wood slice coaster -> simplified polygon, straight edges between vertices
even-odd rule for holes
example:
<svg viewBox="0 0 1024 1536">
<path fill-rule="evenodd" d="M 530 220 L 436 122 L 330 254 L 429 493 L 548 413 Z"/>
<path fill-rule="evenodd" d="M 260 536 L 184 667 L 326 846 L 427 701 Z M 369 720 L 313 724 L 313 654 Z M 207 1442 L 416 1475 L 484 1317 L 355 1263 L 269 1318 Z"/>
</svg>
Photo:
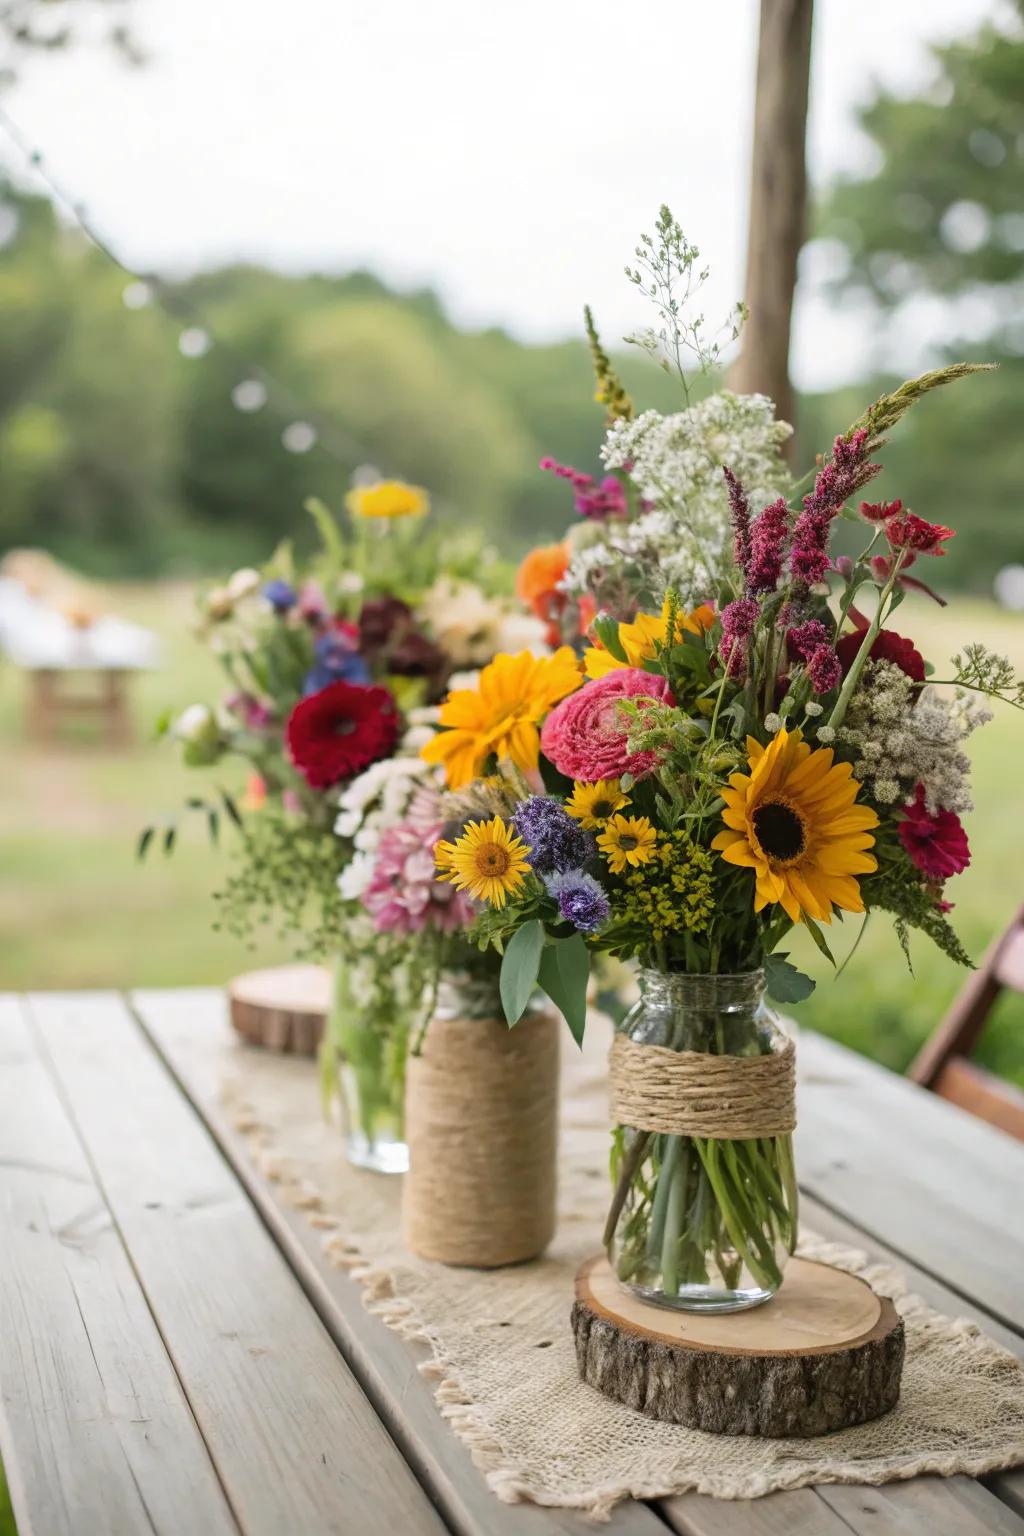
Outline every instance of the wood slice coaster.
<svg viewBox="0 0 1024 1536">
<path fill-rule="evenodd" d="M 247 1043 L 278 1051 L 313 1056 L 318 1050 L 330 1001 L 331 979 L 327 968 L 308 964 L 296 964 L 245 973 L 229 983 L 227 990 L 231 1023 Z"/>
<path fill-rule="evenodd" d="M 864 1422 L 888 1412 L 898 1400 L 904 1355 L 904 1327 L 891 1301 L 877 1296 L 861 1279 L 822 1263 L 791 1258 L 779 1294 L 762 1306 L 728 1314 L 683 1312 L 645 1302 L 620 1286 L 603 1254 L 589 1259 L 578 1271 L 572 1321 L 580 1376 L 587 1384 L 654 1419 L 711 1432 L 771 1437 L 814 1436 Z"/>
</svg>

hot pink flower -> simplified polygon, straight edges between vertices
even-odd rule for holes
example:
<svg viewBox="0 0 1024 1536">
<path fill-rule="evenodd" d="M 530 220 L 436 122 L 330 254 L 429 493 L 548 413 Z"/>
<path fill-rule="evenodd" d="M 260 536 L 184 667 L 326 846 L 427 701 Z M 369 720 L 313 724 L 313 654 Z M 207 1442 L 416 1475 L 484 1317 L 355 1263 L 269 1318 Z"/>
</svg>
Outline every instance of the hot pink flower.
<svg viewBox="0 0 1024 1536">
<path fill-rule="evenodd" d="M 899 826 L 899 837 L 904 849 L 915 866 L 931 881 L 940 882 L 964 870 L 970 864 L 970 852 L 967 836 L 958 816 L 947 809 L 930 814 L 925 803 L 924 786 L 918 783 L 914 799 L 904 810 L 904 817 Z"/>
<path fill-rule="evenodd" d="M 471 902 L 452 886 L 437 880 L 433 848 L 443 835 L 443 825 L 440 821 L 429 824 L 413 820 L 383 831 L 377 848 L 372 879 L 363 896 L 364 905 L 373 917 L 375 927 L 382 932 L 396 932 L 407 935 L 430 929 L 442 932 L 452 932 L 469 924 L 475 915 Z"/>
<path fill-rule="evenodd" d="M 542 751 L 560 773 L 581 782 L 593 783 L 603 779 L 616 778 L 627 771 L 637 777 L 651 772 L 658 763 L 653 752 L 629 753 L 627 747 L 627 727 L 619 707 L 620 700 L 645 697 L 670 704 L 675 702 L 665 679 L 635 668 L 617 668 L 599 679 L 591 681 L 557 705 L 548 717 L 541 734 Z"/>
<path fill-rule="evenodd" d="M 549 456 L 540 460 L 540 468 L 547 470 L 569 481 L 573 487 L 575 508 L 580 516 L 590 521 L 604 521 L 611 517 L 625 517 L 629 509 L 624 485 L 614 476 L 606 476 L 598 486 L 591 475 L 561 464 Z"/>
</svg>

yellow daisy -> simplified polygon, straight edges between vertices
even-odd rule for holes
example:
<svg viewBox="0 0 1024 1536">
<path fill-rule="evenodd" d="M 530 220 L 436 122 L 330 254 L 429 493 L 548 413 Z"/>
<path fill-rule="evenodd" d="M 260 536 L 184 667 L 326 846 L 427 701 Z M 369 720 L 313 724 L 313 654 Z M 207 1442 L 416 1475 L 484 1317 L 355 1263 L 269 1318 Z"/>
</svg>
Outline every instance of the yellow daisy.
<svg viewBox="0 0 1024 1536">
<path fill-rule="evenodd" d="M 779 902 L 793 923 L 806 916 L 830 924 L 833 906 L 860 913 L 864 908 L 857 876 L 877 870 L 877 859 L 866 851 L 874 845 L 873 829 L 878 826 L 878 815 L 868 806 L 854 804 L 860 788 L 848 763 L 834 763 L 832 748 L 811 749 L 799 733 L 780 730 L 766 749 L 752 738 L 747 739 L 749 775 L 736 771 L 723 791 L 725 828 L 711 843 L 728 862 L 755 870 L 755 911 Z"/>
<path fill-rule="evenodd" d="M 525 650 L 516 655 L 500 654 L 482 671 L 476 688 L 451 692 L 441 706 L 439 717 L 443 729 L 422 748 L 421 756 L 426 762 L 444 764 L 448 788 L 460 789 L 480 775 L 488 758 L 509 759 L 524 773 L 535 771 L 539 760 L 539 725 L 555 704 L 582 685 L 577 657 L 567 645 L 549 657 L 538 657 Z"/>
<path fill-rule="evenodd" d="M 504 908 L 508 895 L 516 895 L 523 887 L 525 875 L 530 867 L 526 856 L 530 850 L 500 817 L 495 816 L 488 822 L 470 822 L 455 842 L 441 841 L 435 846 L 434 853 L 441 879 L 449 881 L 461 890 L 498 908 Z"/>
<path fill-rule="evenodd" d="M 611 816 L 622 810 L 631 803 L 630 797 L 624 793 L 618 779 L 608 779 L 590 783 L 575 782 L 572 796 L 566 801 L 565 808 L 570 815 L 577 819 L 585 830 L 595 831 L 604 827 Z"/>
<path fill-rule="evenodd" d="M 627 659 L 621 662 L 603 647 L 588 647 L 583 657 L 586 676 L 591 679 L 599 678 L 616 669 L 624 667 L 643 669 L 644 662 L 655 657 L 657 644 L 664 643 L 667 637 L 668 605 L 666 600 L 660 615 L 639 613 L 633 622 L 620 624 L 617 636 Z M 701 634 L 711 627 L 715 619 L 714 609 L 705 603 L 690 613 L 680 610 L 677 615 L 676 638 L 680 638 L 684 633 Z"/>
<path fill-rule="evenodd" d="M 596 839 L 598 847 L 607 860 L 613 874 L 622 874 L 628 866 L 636 868 L 647 863 L 655 856 L 658 836 L 647 817 L 626 817 L 616 813 L 607 822 L 604 830 Z"/>
<path fill-rule="evenodd" d="M 395 519 L 426 514 L 430 508 L 429 495 L 424 489 L 396 480 L 381 480 L 369 485 L 355 487 L 346 495 L 346 506 L 352 515 L 363 518 Z"/>
</svg>

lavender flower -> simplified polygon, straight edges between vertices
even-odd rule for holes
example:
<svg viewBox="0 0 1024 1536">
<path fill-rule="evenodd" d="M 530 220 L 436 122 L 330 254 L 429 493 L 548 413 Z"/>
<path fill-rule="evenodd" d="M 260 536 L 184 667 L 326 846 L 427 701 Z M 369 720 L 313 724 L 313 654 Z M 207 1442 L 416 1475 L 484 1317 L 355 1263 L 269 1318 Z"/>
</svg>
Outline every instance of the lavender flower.
<svg viewBox="0 0 1024 1536">
<path fill-rule="evenodd" d="M 543 796 L 533 796 L 518 806 L 512 819 L 514 830 L 529 848 L 528 862 L 537 873 L 544 875 L 577 870 L 596 853 L 594 841 L 556 801 Z"/>
<path fill-rule="evenodd" d="M 599 881 L 578 869 L 546 876 L 544 882 L 548 892 L 557 902 L 562 918 L 573 925 L 579 932 L 593 934 L 603 926 L 610 914 L 610 902 Z"/>
</svg>

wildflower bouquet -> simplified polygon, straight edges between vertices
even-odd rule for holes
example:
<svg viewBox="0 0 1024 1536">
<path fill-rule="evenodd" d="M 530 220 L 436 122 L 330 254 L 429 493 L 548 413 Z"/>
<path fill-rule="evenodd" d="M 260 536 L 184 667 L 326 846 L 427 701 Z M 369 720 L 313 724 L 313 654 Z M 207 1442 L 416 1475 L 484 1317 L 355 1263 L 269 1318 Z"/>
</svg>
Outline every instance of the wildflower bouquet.
<svg viewBox="0 0 1024 1536">
<path fill-rule="evenodd" d="M 429 772 L 416 755 L 453 672 L 479 665 L 507 643 L 541 643 L 541 626 L 493 594 L 497 573 L 494 558 L 473 539 L 441 541 L 424 527 L 430 506 L 425 492 L 398 481 L 356 484 L 347 497 L 344 523 L 315 501 L 309 504 L 321 545 L 313 558 L 301 562 L 286 543 L 261 570 L 243 570 L 199 596 L 200 630 L 226 675 L 229 690 L 218 705 L 195 704 L 164 728 L 182 743 L 185 765 L 208 769 L 235 756 L 249 766 L 248 786 L 240 801 L 227 791 L 189 798 L 188 807 L 207 816 L 213 835 L 225 815 L 240 833 L 236 865 L 217 896 L 222 926 L 245 938 L 274 920 L 301 955 L 339 958 L 323 1060 L 325 1085 L 343 1077 L 350 1125 L 365 1145 L 399 1138 L 406 1035 L 424 997 L 421 945 L 459 927 L 462 899 L 433 883 L 430 841 L 440 833 L 428 801 Z M 166 851 L 175 845 L 174 822 L 162 831 Z M 148 828 L 140 840 L 143 853 L 158 829 Z"/>
<path fill-rule="evenodd" d="M 963 964 L 970 962 L 947 919 L 946 882 L 970 861 L 961 814 L 970 807 L 964 739 L 989 715 L 973 698 L 988 693 L 1022 707 L 1024 694 L 1005 661 L 968 644 L 938 686 L 922 653 L 890 624 L 908 586 L 928 587 L 909 572 L 918 560 L 941 556 L 952 533 L 893 502 L 851 504 L 881 469 L 874 456 L 901 415 L 928 391 L 975 370 L 961 364 L 924 376 L 878 401 L 831 446 L 803 496 L 755 492 L 727 462 L 719 471 L 732 537 L 675 567 L 679 580 L 655 610 L 597 614 L 580 662 L 568 646 L 535 670 L 521 658 L 497 657 L 474 691 L 453 693 L 440 709 L 441 733 L 423 749 L 427 760 L 444 762 L 453 787 L 478 774 L 476 794 L 489 810 L 437 845 L 439 877 L 487 903 L 472 929 L 478 943 L 502 953 L 501 988 L 507 1021 L 514 1025 L 539 985 L 581 1037 L 591 956 L 602 951 L 639 964 L 642 994 L 613 1050 L 614 1192 L 605 1238 L 621 1280 L 669 1305 L 723 1308 L 753 1304 L 773 1294 L 796 1237 L 796 1190 L 789 1133 L 792 1127 L 791 1048 L 771 1025 L 762 997 L 797 1003 L 814 988 L 781 946 L 798 923 L 831 960 L 826 929 L 849 915 L 886 911 L 905 950 L 914 927 Z M 860 525 L 865 543 L 857 558 L 832 559 L 829 542 L 840 517 Z M 690 469 L 664 463 L 658 494 L 664 500 L 689 494 Z M 729 1069 L 728 1092 L 708 1119 L 716 1073 Z"/>
</svg>

